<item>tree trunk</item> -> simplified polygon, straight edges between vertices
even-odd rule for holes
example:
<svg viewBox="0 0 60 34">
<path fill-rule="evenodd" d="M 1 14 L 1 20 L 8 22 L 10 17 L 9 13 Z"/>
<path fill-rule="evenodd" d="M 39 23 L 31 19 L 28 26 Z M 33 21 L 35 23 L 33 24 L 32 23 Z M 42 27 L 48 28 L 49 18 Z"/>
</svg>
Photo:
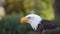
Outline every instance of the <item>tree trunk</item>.
<svg viewBox="0 0 60 34">
<path fill-rule="evenodd" d="M 55 0 L 55 12 L 57 14 L 55 14 L 57 18 L 60 14 L 60 0 Z"/>
<path fill-rule="evenodd" d="M 55 17 L 57 22 L 60 22 L 60 0 L 55 0 Z"/>
</svg>

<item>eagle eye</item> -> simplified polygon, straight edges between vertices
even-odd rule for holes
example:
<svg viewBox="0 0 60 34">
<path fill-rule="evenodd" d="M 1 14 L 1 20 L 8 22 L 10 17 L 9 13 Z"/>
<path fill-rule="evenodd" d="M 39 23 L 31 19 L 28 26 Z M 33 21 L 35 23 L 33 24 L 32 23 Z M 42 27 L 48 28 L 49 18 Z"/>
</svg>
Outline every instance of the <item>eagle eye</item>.
<svg viewBox="0 0 60 34">
<path fill-rule="evenodd" d="M 29 20 L 31 17 L 28 17 Z"/>
</svg>

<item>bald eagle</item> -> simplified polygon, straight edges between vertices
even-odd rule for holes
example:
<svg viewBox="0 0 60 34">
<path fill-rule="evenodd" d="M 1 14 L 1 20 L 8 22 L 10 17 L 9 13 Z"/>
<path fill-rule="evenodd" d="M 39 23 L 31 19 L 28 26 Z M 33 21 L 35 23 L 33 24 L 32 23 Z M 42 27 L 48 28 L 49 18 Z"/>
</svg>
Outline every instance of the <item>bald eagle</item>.
<svg viewBox="0 0 60 34">
<path fill-rule="evenodd" d="M 26 16 L 21 18 L 20 22 L 22 23 L 26 23 L 25 22 L 31 25 L 31 26 L 37 33 L 38 34 L 60 34 L 60 27 L 52 22 L 52 21 L 47 20 L 43 20 L 39 15 L 34 14 L 30 14 Z"/>
</svg>

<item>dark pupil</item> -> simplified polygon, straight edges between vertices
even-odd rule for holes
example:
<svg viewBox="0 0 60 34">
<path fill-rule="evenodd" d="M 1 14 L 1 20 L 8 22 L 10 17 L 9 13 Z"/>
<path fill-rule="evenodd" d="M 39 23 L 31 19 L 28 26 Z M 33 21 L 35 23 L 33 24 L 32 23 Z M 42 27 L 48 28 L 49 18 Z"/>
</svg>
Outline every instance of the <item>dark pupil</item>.
<svg viewBox="0 0 60 34">
<path fill-rule="evenodd" d="M 30 17 L 27 18 L 30 19 Z"/>
</svg>

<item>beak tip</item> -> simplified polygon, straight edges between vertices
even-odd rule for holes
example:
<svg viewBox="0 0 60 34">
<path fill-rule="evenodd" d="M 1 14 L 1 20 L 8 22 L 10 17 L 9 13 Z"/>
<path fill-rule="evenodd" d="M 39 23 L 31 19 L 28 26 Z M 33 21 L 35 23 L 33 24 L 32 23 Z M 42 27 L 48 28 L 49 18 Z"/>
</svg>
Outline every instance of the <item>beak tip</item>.
<svg viewBox="0 0 60 34">
<path fill-rule="evenodd" d="M 23 17 L 23 18 L 20 19 L 21 24 L 22 23 L 26 22 L 27 19 Z"/>
</svg>

